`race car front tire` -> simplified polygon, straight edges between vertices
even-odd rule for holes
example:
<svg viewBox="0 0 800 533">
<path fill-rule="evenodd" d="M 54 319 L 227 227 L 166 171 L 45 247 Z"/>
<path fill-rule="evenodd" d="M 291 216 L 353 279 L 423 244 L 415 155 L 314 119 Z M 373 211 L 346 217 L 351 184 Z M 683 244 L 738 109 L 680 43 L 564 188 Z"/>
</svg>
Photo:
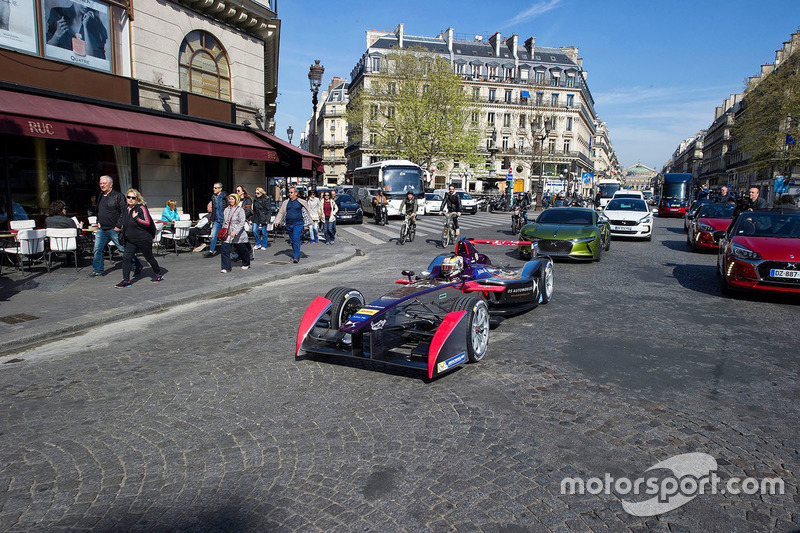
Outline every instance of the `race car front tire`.
<svg viewBox="0 0 800 533">
<path fill-rule="evenodd" d="M 331 301 L 331 317 L 330 328 L 337 329 L 343 324 L 354 314 L 365 305 L 365 299 L 361 292 L 355 289 L 344 287 L 337 287 L 330 290 L 326 293 L 325 298 Z"/>
<path fill-rule="evenodd" d="M 490 325 L 489 318 L 488 306 L 485 300 L 471 296 L 462 296 L 455 301 L 452 311 L 466 311 L 467 328 L 466 341 L 466 352 L 469 362 L 472 363 L 480 361 L 484 356 L 488 347 Z"/>
</svg>

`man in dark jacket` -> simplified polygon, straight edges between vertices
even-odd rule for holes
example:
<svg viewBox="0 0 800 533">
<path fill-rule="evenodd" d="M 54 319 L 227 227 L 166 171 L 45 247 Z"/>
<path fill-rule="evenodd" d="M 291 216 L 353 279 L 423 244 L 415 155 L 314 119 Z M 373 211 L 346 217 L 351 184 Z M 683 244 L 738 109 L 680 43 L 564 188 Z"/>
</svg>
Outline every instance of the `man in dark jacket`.
<svg viewBox="0 0 800 533">
<path fill-rule="evenodd" d="M 95 277 L 102 276 L 104 271 L 104 251 L 109 242 L 113 242 L 124 254 L 124 246 L 119 243 L 119 232 L 122 222 L 122 214 L 127 209 L 124 195 L 117 191 L 113 190 L 113 179 L 106 175 L 99 178 L 99 185 L 101 190 L 96 207 L 98 228 L 95 234 L 93 271 L 88 277 Z M 133 258 L 135 270 L 138 274 L 142 267 L 138 259 Z"/>
<path fill-rule="evenodd" d="M 226 201 L 227 195 L 223 190 L 222 182 L 215 182 L 213 188 L 213 192 L 211 200 L 213 218 L 214 222 L 211 230 L 209 250 L 202 256 L 207 258 L 215 256 L 215 252 L 217 241 L 217 235 L 223 224 L 224 218 L 224 212 L 227 205 Z"/>
<path fill-rule="evenodd" d="M 760 189 L 757 187 L 750 187 L 749 191 L 750 203 L 750 208 L 747 210 L 753 211 L 760 210 L 768 208 L 768 204 L 767 200 L 760 196 Z"/>
<path fill-rule="evenodd" d="M 455 186 L 451 184 L 449 187 L 448 191 L 445 195 L 440 208 L 440 212 L 444 215 L 447 213 L 456 213 L 452 220 L 453 220 L 453 228 L 458 238 L 460 232 L 458 222 L 458 217 L 460 216 L 462 208 L 461 199 L 455 191 Z"/>
</svg>

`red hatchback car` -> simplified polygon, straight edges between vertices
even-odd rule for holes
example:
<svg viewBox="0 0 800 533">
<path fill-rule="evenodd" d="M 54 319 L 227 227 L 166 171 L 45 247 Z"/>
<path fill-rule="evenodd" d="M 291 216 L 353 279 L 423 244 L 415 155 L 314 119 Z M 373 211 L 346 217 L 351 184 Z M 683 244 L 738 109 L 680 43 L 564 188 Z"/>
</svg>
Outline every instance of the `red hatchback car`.
<svg viewBox="0 0 800 533">
<path fill-rule="evenodd" d="M 792 210 L 771 209 L 763 211 L 741 212 L 725 232 L 716 232 L 719 239 L 719 248 L 717 265 L 723 292 L 733 289 L 740 289 L 773 292 L 787 292 L 800 294 L 800 211 Z"/>
<path fill-rule="evenodd" d="M 687 244 L 695 251 L 702 249 L 717 249 L 719 244 L 713 235 L 717 232 L 726 230 L 731 223 L 736 205 L 732 203 L 715 203 L 702 205 L 697 213 L 692 217 L 689 223 L 687 235 Z"/>
</svg>

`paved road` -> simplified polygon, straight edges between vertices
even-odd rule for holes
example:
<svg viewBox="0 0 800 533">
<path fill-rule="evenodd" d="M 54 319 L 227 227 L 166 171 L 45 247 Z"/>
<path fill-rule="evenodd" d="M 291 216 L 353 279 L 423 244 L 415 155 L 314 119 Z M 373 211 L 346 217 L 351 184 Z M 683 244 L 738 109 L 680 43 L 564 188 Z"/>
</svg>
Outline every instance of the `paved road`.
<svg viewBox="0 0 800 533">
<path fill-rule="evenodd" d="M 661 221 L 652 243 L 616 241 L 599 264 L 557 263 L 555 300 L 492 331 L 489 352 L 483 361 L 431 382 L 416 375 L 375 366 L 292 359 L 295 325 L 307 302 L 333 285 L 357 286 L 370 298 L 382 294 L 403 268 L 422 269 L 439 250 L 422 238 L 409 245 L 377 244 L 350 262 L 205 302 L 190 304 L 17 354 L 21 362 L 0 365 L 0 530 L 68 529 L 348 531 L 634 531 L 786 531 L 798 528 L 798 374 L 796 325 L 800 314 L 796 301 L 770 298 L 727 299 L 719 296 L 713 269 L 714 255 L 689 253 L 679 221 Z M 700 495 L 678 509 L 653 517 L 636 517 L 623 512 L 619 495 L 561 495 L 560 483 L 565 476 L 637 478 L 657 462 L 688 452 L 704 452 L 717 459 L 719 476 L 782 477 L 785 495 Z M 493 227 L 469 230 L 472 237 L 506 236 L 506 216 Z M 520 263 L 500 247 L 488 252 L 496 263 Z"/>
</svg>

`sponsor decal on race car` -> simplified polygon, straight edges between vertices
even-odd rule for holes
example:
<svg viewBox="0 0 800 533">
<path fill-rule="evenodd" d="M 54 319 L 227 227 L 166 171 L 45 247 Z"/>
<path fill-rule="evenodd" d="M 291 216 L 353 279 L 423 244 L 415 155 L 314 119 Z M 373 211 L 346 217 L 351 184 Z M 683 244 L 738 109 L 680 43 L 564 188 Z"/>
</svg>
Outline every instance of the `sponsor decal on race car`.
<svg viewBox="0 0 800 533">
<path fill-rule="evenodd" d="M 372 331 L 377 331 L 383 329 L 386 323 L 386 319 L 382 319 L 371 324 L 371 327 Z"/>
<path fill-rule="evenodd" d="M 506 292 L 506 294 L 513 297 L 526 296 L 531 294 L 533 290 L 533 286 L 531 282 L 531 285 L 522 287 L 510 288 Z"/>
<path fill-rule="evenodd" d="M 441 293 L 438 295 L 438 299 L 441 300 L 446 299 L 447 297 L 447 293 Z"/>
<path fill-rule="evenodd" d="M 357 322 L 362 322 L 369 319 L 373 315 L 379 312 L 381 309 L 370 308 L 364 307 L 359 310 L 350 317 L 350 321 Z"/>
<path fill-rule="evenodd" d="M 437 371 L 441 373 L 465 361 L 466 357 L 465 352 L 461 352 L 461 353 L 445 361 L 438 363 L 437 367 Z"/>
</svg>

